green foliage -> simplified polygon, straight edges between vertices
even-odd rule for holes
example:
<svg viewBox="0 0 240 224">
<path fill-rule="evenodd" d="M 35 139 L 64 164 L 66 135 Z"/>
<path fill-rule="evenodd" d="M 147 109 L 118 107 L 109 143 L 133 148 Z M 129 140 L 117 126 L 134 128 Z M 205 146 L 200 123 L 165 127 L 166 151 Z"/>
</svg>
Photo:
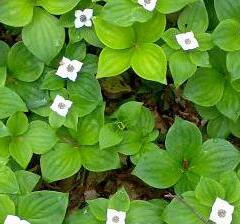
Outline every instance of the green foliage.
<svg viewBox="0 0 240 224">
<path fill-rule="evenodd" d="M 163 216 L 165 221 L 170 224 L 181 222 L 185 222 L 190 224 L 197 223 L 202 223 L 207 221 L 210 213 L 211 213 L 211 208 L 217 197 L 227 201 L 233 205 L 237 205 L 239 202 L 239 186 L 240 182 L 237 176 L 234 172 L 225 172 L 218 178 L 214 180 L 209 178 L 202 177 L 195 190 L 196 191 L 190 191 L 185 193 L 181 196 L 176 196 L 173 201 L 169 204 L 164 212 Z M 233 219 L 231 223 L 239 223 L 239 211 L 240 210 L 236 209 L 233 215 Z M 173 216 L 172 214 L 178 214 L 177 216 Z"/>
<path fill-rule="evenodd" d="M 231 223 L 240 224 L 240 193 L 239 166 L 240 158 L 238 149 L 240 134 L 240 68 L 239 64 L 240 50 L 240 0 L 153 0 L 149 1 L 129 0 L 0 0 L 0 7 L 0 116 L 0 223 L 4 223 L 8 215 L 14 215 L 32 224 L 52 223 L 57 224 L 77 224 L 81 223 L 98 224 L 112 224 L 111 212 L 118 214 L 122 224 L 194 224 L 209 223 L 213 204 L 217 198 L 223 199 L 235 207 Z M 160 192 L 144 187 L 134 179 L 129 180 L 130 172 L 151 187 L 166 190 Z M 56 96 L 61 96 L 70 103 L 65 116 L 58 111 L 66 109 L 66 104 L 61 102 L 53 106 Z M 161 199 L 147 200 L 132 200 L 132 198 L 141 198 L 148 199 L 154 196 L 159 197 L 161 193 L 161 198 L 170 198 L 169 203 Z M 75 22 L 82 22 L 82 27 L 76 29 Z M 186 120 L 176 117 L 175 122 L 170 126 L 176 114 Z M 106 172 L 120 168 L 125 168 L 118 171 Z M 118 191 L 109 197 L 118 186 Z M 134 187 L 140 185 L 140 191 Z M 100 196 L 109 196 L 108 200 Z M 68 192 L 71 196 L 68 202 Z"/>
<path fill-rule="evenodd" d="M 200 132 L 197 127 L 193 124 L 177 118 L 174 124 L 170 129 L 166 137 L 166 149 L 145 154 L 138 163 L 133 173 L 151 186 L 162 189 L 174 186 L 175 191 L 178 193 L 183 193 L 189 190 L 194 190 L 201 176 L 208 177 L 214 177 L 224 171 L 235 169 L 239 162 L 239 154 L 232 144 L 225 140 L 217 139 L 210 139 L 202 144 L 202 137 Z M 171 170 L 171 176 L 166 174 Z"/>
</svg>

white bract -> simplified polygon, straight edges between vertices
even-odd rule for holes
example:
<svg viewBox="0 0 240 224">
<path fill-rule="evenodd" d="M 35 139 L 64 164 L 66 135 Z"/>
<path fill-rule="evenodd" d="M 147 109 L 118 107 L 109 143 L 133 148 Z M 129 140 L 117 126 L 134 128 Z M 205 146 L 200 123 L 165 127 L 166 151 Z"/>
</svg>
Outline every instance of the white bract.
<svg viewBox="0 0 240 224">
<path fill-rule="evenodd" d="M 232 220 L 232 216 L 234 211 L 234 206 L 230 205 L 228 202 L 223 200 L 219 198 L 217 198 L 212 207 L 212 210 L 209 219 L 217 224 L 231 224 Z"/>
<path fill-rule="evenodd" d="M 93 26 L 92 25 L 92 21 L 91 20 L 93 16 L 93 9 L 84 9 L 83 11 L 81 10 L 76 10 L 75 12 L 75 16 L 76 18 L 74 24 L 75 22 L 75 28 L 80 28 L 84 26 L 89 27 Z"/>
<path fill-rule="evenodd" d="M 143 6 L 146 10 L 151 11 L 153 11 L 154 10 L 156 6 L 157 0 L 138 0 L 138 3 Z"/>
<path fill-rule="evenodd" d="M 67 78 L 71 80 L 71 81 L 75 81 L 77 77 L 78 73 L 81 69 L 83 65 L 83 63 L 77 60 L 71 60 L 65 57 L 63 57 L 62 62 L 61 60 L 60 65 L 56 73 L 56 75 L 57 75 L 63 78 Z"/>
<path fill-rule="evenodd" d="M 69 100 L 65 100 L 62 96 L 58 95 L 55 98 L 53 103 L 50 108 L 55 112 L 61 116 L 66 117 L 68 113 L 68 112 L 72 105 L 72 101 Z"/>
<path fill-rule="evenodd" d="M 21 220 L 19 217 L 11 215 L 8 215 L 4 222 L 4 224 L 31 224 L 25 220 Z"/>
<path fill-rule="evenodd" d="M 112 209 L 108 209 L 107 212 L 107 220 L 106 224 L 125 224 L 126 214 L 126 212 L 119 211 Z"/>
<path fill-rule="evenodd" d="M 190 50 L 195 49 L 199 47 L 199 44 L 196 38 L 195 37 L 193 32 L 186 32 L 188 33 L 184 33 L 176 35 L 176 39 L 178 43 L 182 48 L 184 50 Z"/>
</svg>

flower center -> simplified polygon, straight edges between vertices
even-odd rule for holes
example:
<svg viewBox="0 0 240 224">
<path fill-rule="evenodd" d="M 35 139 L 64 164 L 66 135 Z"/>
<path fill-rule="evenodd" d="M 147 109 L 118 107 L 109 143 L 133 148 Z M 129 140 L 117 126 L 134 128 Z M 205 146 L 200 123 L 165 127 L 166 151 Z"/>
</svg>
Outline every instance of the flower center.
<svg viewBox="0 0 240 224">
<path fill-rule="evenodd" d="M 74 66 L 69 64 L 67 67 L 67 71 L 69 72 L 73 72 L 74 70 Z"/>
<path fill-rule="evenodd" d="M 227 212 L 223 209 L 219 209 L 221 210 L 218 210 L 218 215 L 221 219 L 222 218 L 226 217 Z"/>
<path fill-rule="evenodd" d="M 79 18 L 80 21 L 82 22 L 86 22 L 87 20 L 87 19 L 86 15 L 81 15 Z"/>
<path fill-rule="evenodd" d="M 112 218 L 112 222 L 115 223 L 119 223 L 120 220 L 118 216 L 115 216 Z"/>
<path fill-rule="evenodd" d="M 188 38 L 189 39 L 185 39 L 185 44 L 189 45 L 189 43 L 190 45 L 192 41 Z"/>
<path fill-rule="evenodd" d="M 65 109 L 66 108 L 66 104 L 62 103 L 59 103 L 58 106 L 59 109 Z"/>
<path fill-rule="evenodd" d="M 150 4 L 151 2 L 151 0 L 144 0 L 145 5 L 146 4 Z"/>
<path fill-rule="evenodd" d="M 121 130 L 124 130 L 126 127 L 123 122 L 117 121 L 119 122 L 116 122 L 117 127 Z"/>
</svg>

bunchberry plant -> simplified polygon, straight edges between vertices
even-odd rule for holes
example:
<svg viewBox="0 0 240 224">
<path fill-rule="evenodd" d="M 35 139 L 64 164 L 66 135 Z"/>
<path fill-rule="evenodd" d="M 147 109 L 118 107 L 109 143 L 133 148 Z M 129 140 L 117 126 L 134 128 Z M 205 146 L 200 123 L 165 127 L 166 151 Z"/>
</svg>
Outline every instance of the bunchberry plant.
<svg viewBox="0 0 240 224">
<path fill-rule="evenodd" d="M 99 136 L 99 143 L 101 149 L 113 147 L 117 151 L 125 155 L 130 155 L 133 163 L 136 163 L 140 157 L 144 154 L 149 151 L 155 151 L 158 147 L 154 142 L 157 138 L 159 133 L 155 128 L 155 119 L 151 111 L 150 111 L 139 102 L 131 101 L 120 106 L 118 110 L 110 117 L 108 122 L 101 128 Z"/>
<path fill-rule="evenodd" d="M 165 144 L 166 146 L 166 150 L 157 150 L 145 154 L 138 163 L 133 173 L 151 186 L 162 189 L 173 186 L 176 193 L 183 193 L 189 190 L 194 190 L 201 176 L 208 177 L 214 177 L 217 175 L 221 175 L 222 172 L 235 169 L 239 163 L 240 156 L 239 153 L 230 142 L 220 139 L 210 139 L 202 143 L 202 136 L 200 130 L 193 124 L 176 117 L 175 123 L 169 130 L 167 134 Z M 170 172 L 171 170 L 171 175 L 166 175 Z"/>
<path fill-rule="evenodd" d="M 62 223 L 65 216 L 68 203 L 68 194 L 58 192 L 50 191 L 38 191 L 32 192 L 39 181 L 40 177 L 37 175 L 27 171 L 19 170 L 14 172 L 8 167 L 4 165 L 0 165 L 0 202 L 1 206 L 0 215 L 0 222 L 6 224 L 14 223 L 25 224 L 31 223 L 32 224 L 39 224 L 44 222 L 48 222 L 50 223 L 54 222 L 58 224 Z M 24 222 L 20 220 L 26 220 Z"/>
<path fill-rule="evenodd" d="M 119 189 L 110 199 L 100 198 L 88 201 L 88 205 L 81 210 L 77 211 L 69 216 L 66 221 L 66 224 L 76 224 L 80 222 L 86 222 L 100 224 L 104 223 L 109 224 L 117 224 L 115 223 L 124 224 L 129 224 L 146 223 L 146 222 L 151 224 L 156 223 L 162 224 L 162 213 L 164 208 L 166 207 L 167 203 L 162 200 L 157 199 L 149 201 L 135 200 L 131 201 L 127 193 L 124 189 Z"/>
<path fill-rule="evenodd" d="M 237 224 L 239 221 L 239 216 L 240 212 L 239 207 L 239 201 L 240 197 L 239 190 L 240 183 L 239 178 L 235 173 L 230 171 L 231 172 L 223 172 L 219 177 L 214 179 L 203 177 L 200 180 L 195 190 L 186 192 L 181 196 L 175 196 L 174 200 L 169 204 L 164 212 L 164 219 L 167 223 L 171 224 L 176 223 L 184 223 L 186 222 L 190 224 L 212 223 L 216 223 Z M 179 214 L 174 216 L 173 214 Z"/>
</svg>

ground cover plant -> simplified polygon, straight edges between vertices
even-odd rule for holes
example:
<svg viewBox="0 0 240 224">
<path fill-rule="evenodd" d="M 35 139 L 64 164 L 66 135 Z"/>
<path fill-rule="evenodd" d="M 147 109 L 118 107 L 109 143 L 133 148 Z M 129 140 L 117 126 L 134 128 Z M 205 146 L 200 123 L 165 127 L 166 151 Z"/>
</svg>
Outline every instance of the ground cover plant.
<svg viewBox="0 0 240 224">
<path fill-rule="evenodd" d="M 65 224 L 197 224 L 205 223 L 228 224 L 239 224 L 240 220 L 240 152 L 240 71 L 240 0 L 53 0 L 0 0 L 0 224 L 42 224 L 46 223 Z"/>
</svg>

